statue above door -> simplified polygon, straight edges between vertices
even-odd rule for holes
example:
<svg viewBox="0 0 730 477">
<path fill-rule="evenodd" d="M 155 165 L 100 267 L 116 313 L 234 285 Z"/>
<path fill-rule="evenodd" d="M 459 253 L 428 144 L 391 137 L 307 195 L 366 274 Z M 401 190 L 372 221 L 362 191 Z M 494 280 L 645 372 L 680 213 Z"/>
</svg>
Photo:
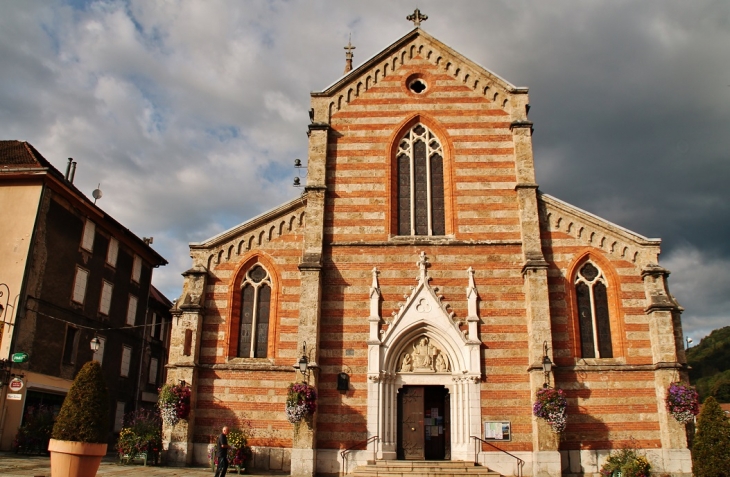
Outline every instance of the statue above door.
<svg viewBox="0 0 730 477">
<path fill-rule="evenodd" d="M 449 359 L 447 355 L 426 336 L 422 336 L 413 341 L 413 342 L 402 355 L 398 371 L 401 373 L 448 373 L 450 369 Z"/>
</svg>

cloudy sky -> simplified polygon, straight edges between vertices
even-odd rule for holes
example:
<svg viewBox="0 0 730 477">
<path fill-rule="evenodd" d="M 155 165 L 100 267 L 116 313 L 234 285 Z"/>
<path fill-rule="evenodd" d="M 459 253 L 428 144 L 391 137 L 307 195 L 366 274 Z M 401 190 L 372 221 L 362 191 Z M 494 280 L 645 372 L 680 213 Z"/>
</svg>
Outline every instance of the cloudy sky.
<svg viewBox="0 0 730 477">
<path fill-rule="evenodd" d="M 696 339 L 730 322 L 730 5 L 725 1 L 433 1 L 353 0 L 287 1 L 114 1 L 0 1 L 0 138 L 28 140 L 62 172 L 69 156 L 79 162 L 75 184 L 89 195 L 99 182 L 105 195 L 98 204 L 139 236 L 154 236 L 154 246 L 171 264 L 155 272 L 155 284 L 172 299 L 180 295 L 182 272 L 190 266 L 187 244 L 207 238 L 296 196 L 302 190 L 291 187 L 294 158 L 306 158 L 309 92 L 323 89 L 341 76 L 349 33 L 355 48 L 355 66 L 375 54 L 414 27 L 404 19 L 417 5 L 429 18 L 423 29 L 517 86 L 529 86 L 538 184 L 541 190 L 641 234 L 664 239 L 661 264 L 672 271 L 669 286 L 684 307 L 684 332 Z"/>
</svg>

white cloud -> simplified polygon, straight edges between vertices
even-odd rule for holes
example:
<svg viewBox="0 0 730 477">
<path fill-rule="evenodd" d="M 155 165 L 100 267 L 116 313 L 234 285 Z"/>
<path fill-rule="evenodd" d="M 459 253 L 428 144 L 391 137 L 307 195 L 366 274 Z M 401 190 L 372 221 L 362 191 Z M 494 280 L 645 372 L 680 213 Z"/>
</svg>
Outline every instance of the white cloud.
<svg viewBox="0 0 730 477">
<path fill-rule="evenodd" d="M 696 341 L 713 330 L 730 324 L 730 260 L 703 252 L 690 245 L 686 245 L 673 251 L 660 263 L 671 272 L 669 281 L 670 291 L 685 309 L 683 316 L 683 330 L 685 334 L 693 337 Z"/>
</svg>

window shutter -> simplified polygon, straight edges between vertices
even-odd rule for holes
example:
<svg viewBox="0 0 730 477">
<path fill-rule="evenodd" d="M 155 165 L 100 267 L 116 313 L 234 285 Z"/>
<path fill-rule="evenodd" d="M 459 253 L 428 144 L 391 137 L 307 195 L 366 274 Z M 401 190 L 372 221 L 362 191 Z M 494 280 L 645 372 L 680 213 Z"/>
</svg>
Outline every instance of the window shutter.
<svg viewBox="0 0 730 477">
<path fill-rule="evenodd" d="M 104 281 L 103 282 L 102 292 L 99 311 L 104 315 L 108 315 L 109 313 L 111 302 L 113 286 L 110 282 Z"/>
<path fill-rule="evenodd" d="M 135 254 L 134 259 L 132 273 L 132 280 L 136 282 L 140 281 L 142 265 L 142 261 L 140 256 L 136 255 Z"/>
<path fill-rule="evenodd" d="M 82 242 L 81 244 L 82 248 L 90 252 L 93 251 L 93 246 L 95 234 L 95 223 L 88 219 L 86 219 L 82 237 Z"/>
<path fill-rule="evenodd" d="M 127 315 L 126 320 L 126 324 L 132 326 L 136 323 L 136 316 L 138 305 L 138 300 L 136 296 L 130 295 L 129 297 Z"/>
<path fill-rule="evenodd" d="M 107 253 L 106 261 L 111 267 L 116 267 L 118 255 L 119 244 L 118 240 L 113 237 L 110 237 L 109 245 Z"/>
<path fill-rule="evenodd" d="M 150 365 L 148 380 L 149 385 L 150 384 L 156 384 L 157 382 L 158 364 L 158 359 L 156 358 L 151 358 Z"/>
<path fill-rule="evenodd" d="M 131 357 L 131 347 L 124 346 L 123 348 L 122 359 L 121 363 L 120 376 L 124 377 L 128 377 L 129 373 Z"/>
<path fill-rule="evenodd" d="M 74 282 L 73 295 L 72 300 L 83 305 L 86 289 L 88 277 L 88 271 L 81 268 L 77 266 L 76 273 Z"/>
<path fill-rule="evenodd" d="M 123 423 L 125 411 L 125 402 L 117 401 L 114 424 L 114 432 L 120 432 L 123 426 Z"/>
<path fill-rule="evenodd" d="M 158 317 L 156 313 L 152 311 L 152 320 L 151 333 L 151 337 L 156 338 L 158 337 Z"/>
</svg>

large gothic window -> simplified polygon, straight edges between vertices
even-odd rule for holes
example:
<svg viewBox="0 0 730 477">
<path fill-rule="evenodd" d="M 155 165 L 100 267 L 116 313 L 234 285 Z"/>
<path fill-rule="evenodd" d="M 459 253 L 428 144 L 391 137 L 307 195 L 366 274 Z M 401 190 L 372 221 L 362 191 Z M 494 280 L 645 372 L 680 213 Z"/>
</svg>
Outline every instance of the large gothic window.
<svg viewBox="0 0 730 477">
<path fill-rule="evenodd" d="M 602 271 L 594 264 L 588 260 L 579 270 L 575 279 L 575 289 L 576 293 L 580 336 L 581 356 L 585 358 L 612 358 L 613 354 L 611 338 L 609 311 L 607 292 L 607 282 Z"/>
<path fill-rule="evenodd" d="M 418 236 L 445 235 L 444 193 L 443 152 L 441 144 L 433 133 L 423 124 L 417 123 L 401 138 L 396 156 L 398 185 L 397 192 L 398 236 Z"/>
<path fill-rule="evenodd" d="M 261 265 L 255 265 L 246 274 L 241 286 L 241 323 L 238 352 L 239 357 L 263 358 L 267 356 L 268 335 L 271 293 L 271 280 L 267 271 Z"/>
</svg>

